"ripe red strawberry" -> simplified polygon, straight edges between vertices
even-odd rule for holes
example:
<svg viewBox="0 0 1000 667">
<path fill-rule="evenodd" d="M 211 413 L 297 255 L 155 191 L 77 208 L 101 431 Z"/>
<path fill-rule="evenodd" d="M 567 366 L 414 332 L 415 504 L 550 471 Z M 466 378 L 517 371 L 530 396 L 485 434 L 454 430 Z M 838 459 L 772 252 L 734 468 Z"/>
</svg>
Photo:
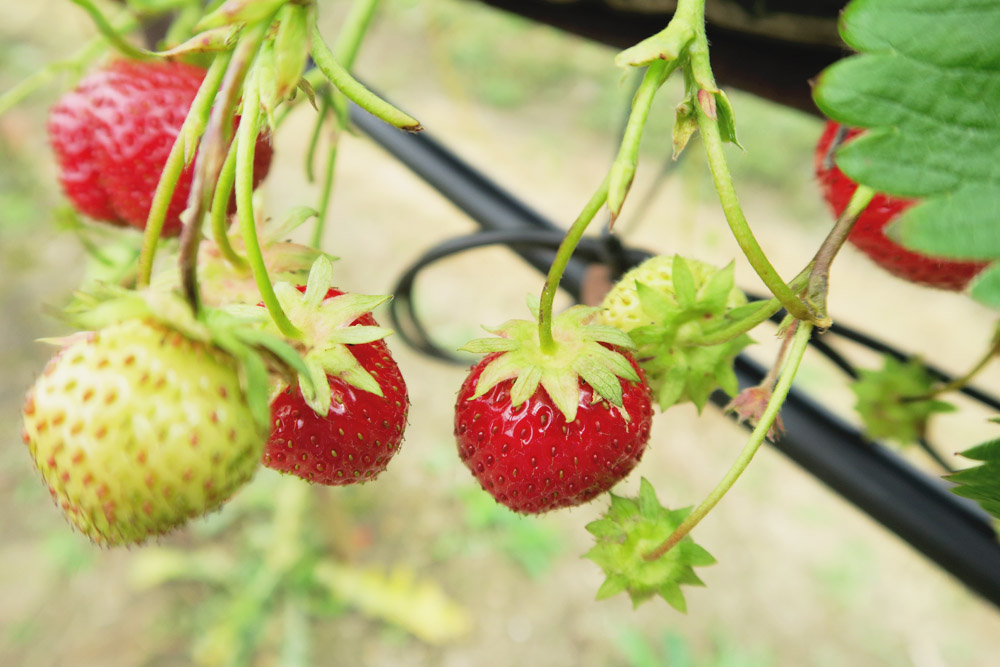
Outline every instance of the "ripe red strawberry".
<svg viewBox="0 0 1000 667">
<path fill-rule="evenodd" d="M 987 264 L 935 258 L 908 250 L 884 235 L 884 227 L 906 209 L 915 204 L 916 200 L 899 198 L 877 193 L 867 208 L 857 221 L 847 239 L 879 265 L 894 275 L 908 281 L 948 290 L 961 291 Z M 862 130 L 855 128 L 849 129 L 829 120 L 815 152 L 815 169 L 824 197 L 836 216 L 840 215 L 847 205 L 857 187 L 833 162 L 832 154 L 842 142 L 860 134 Z"/>
<path fill-rule="evenodd" d="M 600 310 L 578 306 L 555 318 L 552 326 L 557 348 L 548 354 L 540 349 L 536 322 L 512 320 L 493 331 L 502 338 L 473 340 L 464 350 L 491 353 L 473 368 L 460 389 L 456 403 L 454 428 L 460 457 L 485 490 L 499 502 L 519 513 L 539 513 L 585 503 L 623 479 L 639 462 L 649 438 L 652 415 L 652 393 L 633 356 L 625 348 L 635 347 L 627 334 L 611 326 L 590 323 Z"/>
<path fill-rule="evenodd" d="M 191 338 L 172 327 L 150 320 L 136 319 L 114 324 L 93 333 L 72 337 L 51 361 L 28 394 L 23 410 L 23 438 L 57 505 L 80 531 L 100 545 L 132 544 L 169 531 L 190 519 L 217 508 L 254 474 L 266 439 L 266 425 L 249 406 L 235 359 L 208 342 Z"/>
<path fill-rule="evenodd" d="M 326 374 L 330 389 L 330 406 L 327 416 L 320 416 L 307 404 L 299 387 L 288 387 L 271 402 L 273 427 L 264 455 L 264 465 L 280 472 L 293 474 L 312 482 L 328 485 L 345 485 L 372 480 L 385 469 L 402 441 L 409 405 L 406 386 L 400 371 L 383 340 L 348 346 L 350 353 L 361 367 L 375 379 L 382 391 L 380 396 L 352 385 L 340 377 Z M 353 320 L 354 325 L 377 327 L 377 323 L 370 313 Z M 345 293 L 329 288 L 325 298 L 332 299 Z"/>
<path fill-rule="evenodd" d="M 172 146 L 205 74 L 202 68 L 176 62 L 119 60 L 83 79 L 75 89 L 63 96 L 51 110 L 48 125 L 49 136 L 59 164 L 59 178 L 66 194 L 78 211 L 95 219 L 117 225 L 144 228 L 154 192 Z M 179 215 L 185 209 L 192 178 L 193 162 L 182 173 L 171 201 L 163 228 L 163 235 L 177 235 L 181 226 Z M 254 186 L 266 176 L 271 160 L 270 142 L 262 136 L 257 143 L 254 168 Z"/>
<path fill-rule="evenodd" d="M 313 265 L 307 286 L 292 287 L 288 282 L 274 286 L 283 308 L 294 325 L 302 331 L 303 357 L 311 372 L 307 382 L 300 378 L 298 385 L 286 388 L 274 398 L 271 405 L 272 429 L 263 458 L 264 465 L 280 472 L 294 474 L 308 481 L 328 485 L 345 485 L 372 480 L 385 469 L 401 444 L 408 414 L 409 402 L 405 382 L 383 338 L 391 332 L 379 326 L 369 311 L 389 298 L 350 294 L 328 287 L 332 270 L 329 259 L 322 255 Z"/>
<path fill-rule="evenodd" d="M 510 401 L 513 378 L 500 383 L 478 398 L 472 398 L 483 370 L 498 357 L 498 353 L 486 357 L 472 370 L 460 389 L 456 405 L 455 427 L 459 456 L 487 492 L 502 504 L 517 512 L 535 514 L 582 504 L 607 491 L 627 475 L 639 462 L 649 438 L 652 416 L 651 392 L 645 382 L 621 381 L 623 410 L 613 407 L 605 400 L 597 400 L 591 387 L 580 378 L 576 418 L 569 422 L 542 387 L 524 403 L 515 409 Z M 627 356 L 636 373 L 641 373 L 634 359 Z"/>
</svg>

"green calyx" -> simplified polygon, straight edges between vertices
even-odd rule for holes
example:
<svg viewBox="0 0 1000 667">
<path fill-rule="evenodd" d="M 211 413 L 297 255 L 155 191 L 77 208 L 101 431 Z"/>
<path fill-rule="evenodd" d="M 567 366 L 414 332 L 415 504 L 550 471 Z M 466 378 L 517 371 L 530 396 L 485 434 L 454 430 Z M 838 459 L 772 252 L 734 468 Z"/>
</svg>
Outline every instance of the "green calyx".
<svg viewBox="0 0 1000 667">
<path fill-rule="evenodd" d="M 494 329 L 486 329 L 500 337 L 476 339 L 466 344 L 462 350 L 478 354 L 501 353 L 482 371 L 473 398 L 478 398 L 501 382 L 512 379 L 511 402 L 516 408 L 527 400 L 542 386 L 569 423 L 575 420 L 580 397 L 579 378 L 590 385 L 596 394 L 621 410 L 623 406 L 620 378 L 637 383 L 641 379 L 626 357 L 605 345 L 634 349 L 635 345 L 626 333 L 615 327 L 594 322 L 601 309 L 575 305 L 553 319 L 552 332 L 556 347 L 550 352 L 543 350 L 539 339 L 537 305 L 529 304 L 535 316 L 534 320 L 511 320 Z"/>
<path fill-rule="evenodd" d="M 321 254 L 313 264 L 304 293 L 288 282 L 276 283 L 274 290 L 280 304 L 289 319 L 303 335 L 296 341 L 301 348 L 306 370 L 299 373 L 299 382 L 305 402 L 319 415 L 325 416 L 330 409 L 331 392 L 327 376 L 336 377 L 359 389 L 381 396 L 383 392 L 377 381 L 355 358 L 347 346 L 370 343 L 384 338 L 394 332 L 384 327 L 353 324 L 356 320 L 390 299 L 388 295 L 343 294 L 325 298 L 331 286 L 333 269 L 331 258 Z M 266 318 L 266 312 L 255 308 L 258 317 Z"/>
<path fill-rule="evenodd" d="M 307 371 L 307 365 L 295 349 L 282 338 L 261 330 L 256 317 L 246 318 L 237 314 L 213 308 L 203 308 L 197 316 L 180 294 L 173 290 L 146 289 L 139 292 L 102 284 L 91 294 L 78 294 L 73 307 L 80 312 L 69 312 L 68 317 L 75 324 L 89 330 L 97 330 L 119 322 L 139 319 L 152 320 L 166 325 L 192 340 L 212 344 L 235 359 L 246 400 L 256 422 L 265 429 L 270 423 L 270 372 L 276 363 L 302 373 Z"/>
<path fill-rule="evenodd" d="M 886 356 L 882 370 L 860 370 L 858 380 L 852 384 L 851 388 L 857 398 L 856 409 L 862 420 L 867 435 L 873 439 L 883 438 L 895 441 L 902 445 L 914 443 L 925 434 L 928 420 L 933 414 L 956 410 L 952 404 L 929 398 L 937 381 L 916 358 L 905 362 Z"/>
<path fill-rule="evenodd" d="M 720 388 L 732 396 L 738 392 L 738 384 L 733 367 L 734 357 L 753 340 L 744 334 L 718 344 L 702 345 L 699 340 L 738 321 L 740 312 L 738 308 L 746 304 L 746 297 L 734 284 L 732 263 L 721 270 L 697 260 L 686 260 L 680 256 L 651 258 L 626 274 L 604 299 L 602 321 L 627 331 L 637 347 L 636 357 L 645 373 L 662 411 L 675 404 L 690 401 L 701 411 L 713 390 Z"/>
<path fill-rule="evenodd" d="M 686 612 L 686 603 L 680 585 L 705 585 L 694 571 L 694 567 L 715 564 L 715 559 L 688 536 L 661 557 L 650 561 L 644 557 L 667 539 L 690 512 L 690 508 L 672 511 L 661 506 L 651 484 L 643 477 L 638 498 L 632 499 L 610 494 L 612 504 L 604 517 L 587 525 L 586 529 L 596 538 L 596 544 L 584 557 L 593 561 L 603 570 L 607 577 L 596 596 L 599 601 L 627 591 L 635 607 L 657 594 L 678 611 Z"/>
</svg>

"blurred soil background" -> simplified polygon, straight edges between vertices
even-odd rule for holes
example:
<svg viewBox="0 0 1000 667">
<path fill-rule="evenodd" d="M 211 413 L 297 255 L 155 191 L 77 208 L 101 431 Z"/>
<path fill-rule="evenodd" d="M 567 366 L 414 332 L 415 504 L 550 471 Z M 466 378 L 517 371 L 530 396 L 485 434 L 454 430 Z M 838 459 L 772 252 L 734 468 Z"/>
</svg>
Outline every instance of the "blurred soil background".
<svg viewBox="0 0 1000 667">
<path fill-rule="evenodd" d="M 900 541 L 768 447 L 694 536 L 720 563 L 698 571 L 708 588 L 687 589 L 689 613 L 683 616 L 656 600 L 634 610 L 625 596 L 593 602 L 602 575 L 582 554 L 591 546 L 584 525 L 598 516 L 607 501 L 538 518 L 517 517 L 498 507 L 475 484 L 454 453 L 450 412 L 465 369 L 438 363 L 389 340 L 409 385 L 412 407 L 404 448 L 377 482 L 358 488 L 309 490 L 304 535 L 351 583 L 318 590 L 295 589 L 295 581 L 255 599 L 255 567 L 273 551 L 276 535 L 270 520 L 294 483 L 265 470 L 222 511 L 148 547 L 101 552 L 69 529 L 50 501 L 19 438 L 21 396 L 52 350 L 34 340 L 67 332 L 51 315 L 83 278 L 87 259 L 75 235 L 61 228 L 54 211 L 61 201 L 44 132 L 46 110 L 72 78 L 62 76 L 0 119 L 0 364 L 0 620 L 0 664 L 27 666 L 172 666 L 213 661 L 212 641 L 232 628 L 251 665 L 441 666 L 678 666 L 995 665 L 1000 649 L 1000 614 Z M 362 51 L 356 71 L 367 81 L 420 119 L 432 135 L 552 219 L 567 226 L 603 177 L 612 158 L 632 83 L 612 64 L 613 51 L 479 6 L 455 0 L 388 0 Z M 444 239 L 474 231 L 474 223 L 364 137 L 348 136 L 342 143 L 324 249 L 338 257 L 337 280 L 346 290 L 382 294 L 423 250 Z M 792 275 L 809 259 L 831 223 L 812 181 L 812 150 L 821 122 L 736 93 L 737 128 L 746 151 L 730 150 L 738 189 L 761 242 L 783 275 Z M 909 286 L 880 272 L 849 247 L 835 264 L 831 309 L 834 317 L 958 373 L 971 364 L 990 339 L 994 314 L 960 296 Z M 667 161 L 677 86 L 668 84 L 659 96 L 644 143 L 643 162 L 619 228 L 627 244 L 724 263 L 740 256 L 718 207 L 697 140 L 664 180 L 657 177 Z M 476 250 L 437 265 L 418 280 L 418 306 L 439 342 L 456 348 L 486 325 L 525 315 L 525 294 L 539 292 L 543 278 L 503 249 Z M 631 494 L 645 475 L 670 507 L 694 505 L 714 485 L 744 442 L 745 432 L 714 411 L 681 406 L 656 417 L 651 444 L 639 469 L 618 491 Z M 0 90 L 6 90 L 47 63 L 67 56 L 94 33 L 83 12 L 66 2 L 5 3 L 0 28 Z M 302 165 L 314 112 L 302 104 L 275 138 L 275 161 L 260 200 L 271 215 L 317 200 L 317 189 L 304 178 Z M 946 457 L 995 434 L 983 411 L 962 403 L 962 411 L 936 419 L 930 436 Z M 849 419 L 852 396 L 837 371 L 810 355 L 798 384 Z M 323 2 L 323 31 L 332 38 L 347 3 Z M 767 362 L 776 350 L 773 329 L 761 327 L 754 355 Z M 759 294 L 763 288 L 738 258 L 738 284 Z M 1000 380 L 992 371 L 979 383 L 996 393 Z M 935 473 L 919 450 L 903 454 Z M 863 365 L 878 359 L 845 347 Z"/>
</svg>

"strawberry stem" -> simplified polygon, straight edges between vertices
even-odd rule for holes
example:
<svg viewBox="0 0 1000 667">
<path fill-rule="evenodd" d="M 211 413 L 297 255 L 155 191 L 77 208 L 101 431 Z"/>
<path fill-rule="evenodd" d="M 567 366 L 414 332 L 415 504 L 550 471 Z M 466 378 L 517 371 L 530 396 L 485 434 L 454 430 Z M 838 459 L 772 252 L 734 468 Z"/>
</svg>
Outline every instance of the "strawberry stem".
<svg viewBox="0 0 1000 667">
<path fill-rule="evenodd" d="M 725 476 L 706 498 L 688 516 L 663 543 L 643 557 L 646 561 L 652 561 L 661 557 L 688 535 L 695 526 L 715 507 L 745 470 L 765 439 L 777 417 L 790 389 L 808 344 L 813 328 L 812 322 L 803 321 L 799 324 L 792 342 L 792 346 L 778 382 L 762 416 L 743 449 Z"/>
<path fill-rule="evenodd" d="M 608 206 L 611 212 L 612 224 L 618 216 L 631 185 L 638 163 L 639 151 L 642 135 L 656 92 L 670 75 L 681 64 L 679 59 L 669 60 L 657 60 L 649 65 L 633 98 L 632 107 L 626 126 L 618 153 L 611 167 L 609 178 Z"/>
<path fill-rule="evenodd" d="M 566 267 L 576 247 L 589 224 L 607 200 L 610 177 L 605 178 L 567 232 L 558 249 L 547 276 L 546 282 L 541 295 L 539 307 L 539 339 L 541 350 L 547 354 L 552 354 L 557 346 L 552 334 L 553 306 L 555 295 Z"/>
<path fill-rule="evenodd" d="M 213 239 L 221 255 L 237 270 L 249 270 L 249 266 L 245 258 L 234 249 L 229 240 L 227 230 L 229 202 L 233 190 L 236 172 L 236 164 L 237 142 L 232 142 L 224 163 L 218 178 L 210 210 L 211 226 Z"/>
<path fill-rule="evenodd" d="M 199 141 L 209 120 L 213 104 L 224 78 L 232 54 L 224 51 L 216 57 L 205 76 L 169 153 L 153 196 L 143 235 L 137 282 L 138 287 L 144 287 L 149 285 L 155 253 L 176 185 L 185 166 L 187 155 Z"/>
<path fill-rule="evenodd" d="M 347 125 L 346 102 L 340 90 L 326 91 L 307 159 L 307 173 L 311 174 L 314 154 L 320 131 L 326 116 L 331 108 L 335 110 L 336 125 L 331 137 L 331 143 L 325 164 L 316 224 L 313 230 L 311 245 L 318 248 L 321 244 L 332 192 L 340 135 Z M 359 52 L 362 40 L 370 25 L 380 0 L 357 0 L 351 7 L 343 22 L 341 30 L 333 46 L 332 57 L 348 71 L 352 68 Z"/>
<path fill-rule="evenodd" d="M 311 35 L 312 39 L 311 54 L 318 68 L 331 83 L 353 102 L 381 120 L 400 129 L 412 132 L 420 131 L 422 127 L 417 120 L 380 98 L 355 79 L 337 60 L 323 39 L 318 27 L 314 24 Z"/>
<path fill-rule="evenodd" d="M 155 55 L 150 52 L 139 48 L 127 42 L 97 7 L 89 0 L 70 0 L 85 11 L 89 16 L 102 36 L 115 48 L 124 55 L 134 59 L 148 60 Z"/>
<path fill-rule="evenodd" d="M 235 185 L 237 205 L 237 215 L 249 263 L 264 304 L 275 324 L 283 335 L 289 338 L 299 338 L 301 334 L 284 312 L 275 294 L 267 269 L 257 235 L 252 199 L 254 154 L 260 123 L 260 101 L 256 80 L 251 75 L 244 86 L 243 113 L 237 135 L 236 174 Z"/>
<path fill-rule="evenodd" d="M 870 187 L 859 186 L 814 257 L 813 264 L 805 299 L 818 318 L 817 325 L 823 328 L 829 327 L 832 322 L 827 312 L 827 298 L 829 287 L 829 275 L 832 262 L 843 246 L 858 219 L 870 203 L 875 193 Z"/>
<path fill-rule="evenodd" d="M 740 206 L 724 152 L 724 145 L 716 113 L 708 114 L 700 94 L 694 106 L 699 128 L 717 193 L 729 226 L 739 246 L 758 275 L 772 293 L 790 313 L 799 319 L 813 321 L 814 317 L 800 298 L 781 278 L 758 243 Z M 692 79 L 702 92 L 707 92 L 712 103 L 718 91 L 711 68 L 704 18 L 704 1 L 693 0 L 688 12 L 696 36 L 689 48 L 689 69 Z"/>
<path fill-rule="evenodd" d="M 776 297 L 759 303 L 758 309 L 746 317 L 736 321 L 727 327 L 713 331 L 712 333 L 698 339 L 692 343 L 701 346 L 710 346 L 724 343 L 734 339 L 750 331 L 782 309 L 782 304 Z M 789 284 L 790 289 L 796 292 L 800 291 L 806 287 L 813 265 L 811 261 Z"/>
</svg>

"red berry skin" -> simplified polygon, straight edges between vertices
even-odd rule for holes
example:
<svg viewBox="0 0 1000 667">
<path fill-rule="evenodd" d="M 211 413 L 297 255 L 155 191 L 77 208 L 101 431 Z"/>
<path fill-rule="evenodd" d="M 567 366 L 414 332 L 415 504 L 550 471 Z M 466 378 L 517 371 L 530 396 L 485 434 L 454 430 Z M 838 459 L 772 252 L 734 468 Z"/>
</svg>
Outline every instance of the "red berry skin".
<svg viewBox="0 0 1000 667">
<path fill-rule="evenodd" d="M 541 386 L 525 403 L 516 408 L 511 405 L 510 393 L 514 380 L 503 381 L 478 398 L 471 399 L 482 371 L 498 354 L 491 354 L 472 369 L 459 391 L 455 413 L 455 433 L 460 458 L 487 492 L 500 503 L 519 513 L 537 514 L 585 503 L 611 488 L 638 464 L 649 439 L 653 410 L 650 390 L 644 379 L 638 383 L 620 380 L 623 390 L 623 407 L 630 417 L 628 421 L 604 399 L 595 403 L 593 390 L 581 379 L 577 418 L 569 424 Z M 630 354 L 624 353 L 639 375 L 644 375 Z"/>
<path fill-rule="evenodd" d="M 886 236 L 884 232 L 885 226 L 918 201 L 876 194 L 867 208 L 858 219 L 848 238 L 851 243 L 867 255 L 877 264 L 895 276 L 911 282 L 947 290 L 961 291 L 987 264 L 935 258 L 908 250 Z M 824 197 L 835 215 L 839 216 L 847 206 L 857 187 L 833 162 L 832 154 L 836 149 L 834 142 L 839 139 L 838 144 L 861 133 L 862 129 L 852 128 L 843 133 L 838 122 L 828 121 L 815 152 L 815 170 Z"/>
<path fill-rule="evenodd" d="M 205 69 L 177 62 L 119 60 L 85 77 L 76 88 L 62 97 L 49 113 L 48 132 L 59 166 L 59 179 L 65 193 L 78 211 L 94 219 L 121 226 L 145 227 L 154 192 L 172 146 L 205 74 Z M 181 228 L 180 214 L 186 206 L 192 179 L 193 161 L 182 172 L 169 206 L 163 229 L 163 235 L 177 235 Z M 262 136 L 257 141 L 254 164 L 254 187 L 267 175 L 272 153 L 269 140 Z"/>
<path fill-rule="evenodd" d="M 383 398 L 352 386 L 339 378 L 327 375 L 332 393 L 330 411 L 326 417 L 319 416 L 306 404 L 297 385 L 282 392 L 271 402 L 272 430 L 263 457 L 263 465 L 279 472 L 293 474 L 313 483 L 335 486 L 370 481 L 383 471 L 400 447 L 407 420 L 409 401 L 404 379 L 385 342 L 381 340 L 348 347 L 361 366 L 375 378 L 383 392 Z M 354 325 L 378 326 L 371 313 L 356 319 Z M 329 289 L 326 299 L 343 294 L 340 290 Z"/>
</svg>

